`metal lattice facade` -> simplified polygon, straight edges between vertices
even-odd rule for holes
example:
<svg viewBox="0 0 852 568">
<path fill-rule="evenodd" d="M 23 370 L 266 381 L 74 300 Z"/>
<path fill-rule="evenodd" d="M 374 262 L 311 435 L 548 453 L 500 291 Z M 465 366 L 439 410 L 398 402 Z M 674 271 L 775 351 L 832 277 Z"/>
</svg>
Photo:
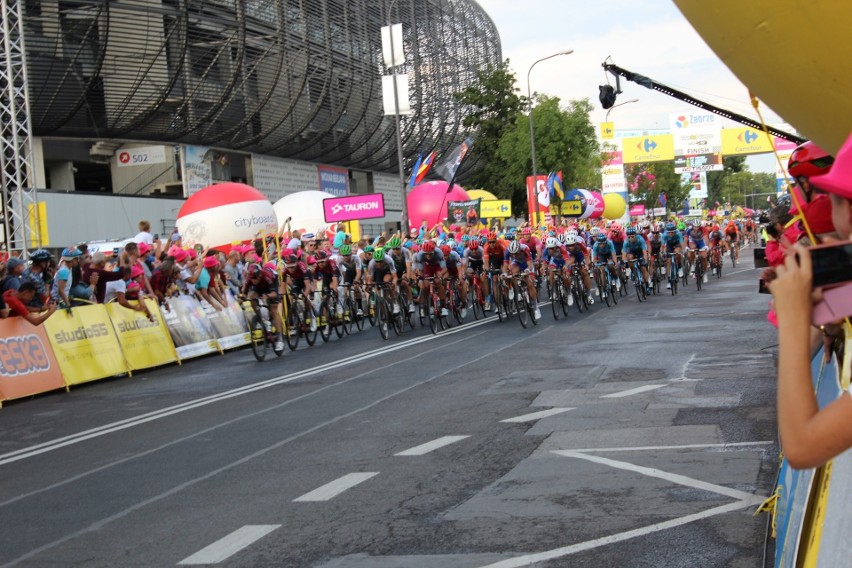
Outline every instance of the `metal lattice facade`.
<svg viewBox="0 0 852 568">
<path fill-rule="evenodd" d="M 474 0 L 171 0 L 27 0 L 24 20 L 33 134 L 38 136 L 189 143 L 378 171 L 397 172 L 393 121 L 381 113 L 381 26 L 390 21 L 403 23 L 407 63 L 397 71 L 409 73 L 413 115 L 402 119 L 402 136 L 406 157 L 434 149 L 444 151 L 464 139 L 462 121 L 465 111 L 451 95 L 475 83 L 478 69 L 501 63 L 498 30 Z"/>
</svg>

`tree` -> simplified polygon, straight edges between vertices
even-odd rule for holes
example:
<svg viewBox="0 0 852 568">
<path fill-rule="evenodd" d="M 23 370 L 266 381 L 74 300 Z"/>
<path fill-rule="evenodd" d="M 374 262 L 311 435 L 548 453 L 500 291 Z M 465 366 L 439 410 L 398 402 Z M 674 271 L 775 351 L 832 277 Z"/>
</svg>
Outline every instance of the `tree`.
<svg viewBox="0 0 852 568">
<path fill-rule="evenodd" d="M 747 171 L 748 168 L 745 162 L 747 156 L 737 156 L 724 156 L 723 161 L 724 171 L 713 171 L 707 172 L 707 177 L 708 193 L 707 202 L 713 204 L 717 201 L 724 202 L 722 193 L 722 189 L 725 185 L 727 177 L 734 174 Z"/>
<path fill-rule="evenodd" d="M 681 174 L 674 173 L 674 161 L 625 165 L 625 175 L 632 202 L 644 204 L 648 209 L 660 206 L 660 195 L 665 192 L 667 207 L 671 210 L 679 210 L 687 199 L 692 186 L 688 183 L 683 182 Z"/>
<path fill-rule="evenodd" d="M 575 187 L 600 188 L 600 149 L 593 126 L 588 117 L 593 107 L 588 99 L 570 101 L 565 109 L 560 107 L 560 98 L 538 95 L 532 114 L 535 132 L 536 163 L 539 176 L 561 170 L 563 174 L 563 185 L 566 189 Z M 511 199 L 514 214 L 520 216 L 526 215 L 526 177 L 532 174 L 532 164 L 528 114 L 518 113 L 512 126 L 505 131 L 500 141 L 495 164 L 498 174 L 493 180 L 492 190 L 500 197 Z"/>
<path fill-rule="evenodd" d="M 762 172 L 757 173 L 748 171 L 733 172 L 723 179 L 718 201 L 722 203 L 727 203 L 754 208 L 758 205 L 762 202 L 746 196 L 757 194 L 776 193 L 776 183 L 774 174 Z M 712 204 L 716 202 L 708 199 L 708 203 Z M 765 201 L 764 196 L 761 201 Z"/>
<path fill-rule="evenodd" d="M 495 186 L 495 182 L 502 174 L 496 162 L 496 157 L 500 140 L 506 130 L 512 128 L 517 116 L 527 102 L 518 93 L 515 74 L 509 68 L 509 59 L 497 67 L 490 65 L 477 73 L 478 83 L 452 95 L 456 100 L 468 106 L 470 111 L 463 120 L 463 125 L 470 130 L 474 143 L 471 157 L 476 159 L 480 167 L 475 169 L 468 181 L 471 187 L 482 187 L 490 190 Z"/>
</svg>

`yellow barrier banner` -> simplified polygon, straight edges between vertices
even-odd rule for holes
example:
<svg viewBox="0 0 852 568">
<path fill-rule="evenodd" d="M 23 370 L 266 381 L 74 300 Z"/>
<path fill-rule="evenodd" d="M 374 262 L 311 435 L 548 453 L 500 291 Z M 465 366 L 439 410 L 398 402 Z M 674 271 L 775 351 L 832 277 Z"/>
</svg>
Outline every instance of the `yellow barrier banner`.
<svg viewBox="0 0 852 568">
<path fill-rule="evenodd" d="M 129 369 L 122 353 L 119 341 L 104 304 L 88 306 L 74 307 L 71 316 L 64 310 L 59 310 L 43 324 L 67 385 L 79 384 L 103 378 L 128 373 Z"/>
<path fill-rule="evenodd" d="M 11 317 L 0 320 L 0 400 L 10 400 L 61 388 L 65 386 L 59 366 L 51 349 L 43 326 L 34 326 L 21 317 Z"/>
<path fill-rule="evenodd" d="M 177 353 L 168 330 L 160 313 L 157 303 L 151 299 L 147 299 L 146 304 L 155 321 L 148 320 L 144 313 L 126 308 L 114 302 L 105 305 L 125 358 L 131 370 L 148 368 L 178 361 Z"/>
<path fill-rule="evenodd" d="M 629 164 L 662 161 L 670 161 L 674 160 L 674 142 L 672 134 L 661 134 L 655 135 L 622 138 L 622 156 L 624 164 Z"/>
<path fill-rule="evenodd" d="M 501 218 L 507 218 L 511 217 L 511 200 L 482 200 L 480 203 L 480 218 L 484 219 Z"/>
<path fill-rule="evenodd" d="M 557 214 L 569 216 L 579 216 L 583 214 L 583 205 L 581 200 L 570 200 L 568 201 L 563 201 L 560 205 L 559 209 L 557 209 L 556 205 L 551 205 L 550 208 L 551 214 L 555 215 Z"/>
<path fill-rule="evenodd" d="M 737 155 L 761 153 L 768 153 L 773 151 L 772 141 L 764 132 L 748 127 L 742 127 L 738 128 L 726 128 L 722 130 L 722 155 Z"/>
</svg>

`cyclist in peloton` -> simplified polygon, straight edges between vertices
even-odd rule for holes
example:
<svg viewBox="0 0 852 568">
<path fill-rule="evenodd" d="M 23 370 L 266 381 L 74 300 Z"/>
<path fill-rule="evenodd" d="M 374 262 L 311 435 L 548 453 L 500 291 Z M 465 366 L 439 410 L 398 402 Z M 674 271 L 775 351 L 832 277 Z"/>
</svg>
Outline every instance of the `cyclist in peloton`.
<svg viewBox="0 0 852 568">
<path fill-rule="evenodd" d="M 519 242 L 529 248 L 533 262 L 538 258 L 538 253 L 542 251 L 542 243 L 534 234 L 533 236 L 531 227 L 524 227 L 520 232 Z"/>
<path fill-rule="evenodd" d="M 477 277 L 480 281 L 481 289 L 485 297 L 484 301 L 485 303 L 484 310 L 490 309 L 489 303 L 487 297 L 487 282 L 484 271 L 484 248 L 482 247 L 478 238 L 473 237 L 467 242 L 462 259 L 462 264 L 465 269 L 466 277 L 472 279 Z"/>
<path fill-rule="evenodd" d="M 315 253 L 314 257 L 316 261 L 315 275 L 316 279 L 321 281 L 322 289 L 327 290 L 331 290 L 337 292 L 339 289 L 339 282 L 338 277 L 339 271 L 335 261 L 329 258 L 327 250 L 320 250 Z M 342 298 L 338 292 L 337 298 L 336 315 L 339 317 L 343 315 Z"/>
<path fill-rule="evenodd" d="M 732 257 L 738 261 L 738 252 L 739 248 L 738 244 L 739 240 L 739 231 L 737 226 L 733 220 L 728 220 L 727 224 L 725 225 L 724 232 L 730 251 Z"/>
<path fill-rule="evenodd" d="M 660 258 L 662 244 L 662 240 L 659 225 L 655 223 L 650 228 L 650 232 L 647 238 L 647 242 L 649 250 L 649 257 L 653 257 Z"/>
<path fill-rule="evenodd" d="M 284 347 L 283 337 L 281 333 L 284 328 L 281 313 L 277 306 L 280 302 L 278 276 L 275 270 L 263 267 L 259 264 L 253 263 L 246 268 L 245 279 L 240 296 L 254 301 L 258 298 L 264 298 L 266 302 L 273 321 L 278 333 L 274 347 L 276 351 L 282 351 Z"/>
<path fill-rule="evenodd" d="M 502 243 L 498 242 L 496 232 L 490 231 L 486 236 L 486 243 L 484 247 L 484 262 L 489 271 L 502 271 L 503 261 L 506 250 Z M 489 293 L 486 302 L 486 310 L 489 309 L 489 300 L 493 300 L 495 306 L 499 305 L 501 298 L 499 297 L 500 289 L 496 284 L 496 273 L 489 278 L 489 287 L 485 290 Z"/>
<path fill-rule="evenodd" d="M 390 239 L 387 244 L 387 251 L 385 256 L 390 258 L 395 265 L 397 280 L 403 293 L 408 301 L 408 312 L 412 314 L 415 310 L 412 293 L 409 281 L 413 279 L 412 260 L 412 255 L 410 250 L 402 246 L 401 239 L 396 236 Z"/>
<path fill-rule="evenodd" d="M 593 262 L 606 264 L 612 278 L 616 284 L 616 289 L 620 291 L 621 283 L 615 267 L 615 262 L 617 255 L 615 247 L 612 241 L 607 238 L 607 234 L 603 232 L 599 232 L 595 238 L 596 241 L 592 248 L 592 258 Z"/>
<path fill-rule="evenodd" d="M 703 267 L 703 282 L 707 284 L 708 278 L 709 264 L 708 255 L 709 246 L 705 243 L 705 233 L 701 221 L 696 221 L 692 227 L 687 231 L 686 235 L 688 239 L 688 244 L 689 250 L 687 254 L 694 268 L 696 261 L 696 250 L 699 254 Z"/>
<path fill-rule="evenodd" d="M 542 260 L 549 265 L 548 280 L 551 290 L 554 288 L 554 272 L 557 272 L 563 283 L 564 288 L 566 292 L 568 305 L 573 305 L 573 297 L 570 292 L 571 288 L 571 284 L 568 280 L 566 271 L 564 270 L 569 254 L 565 246 L 561 244 L 557 238 L 551 236 L 546 239 L 545 243 L 545 247 L 542 253 Z"/>
<path fill-rule="evenodd" d="M 676 265 L 678 272 L 678 277 L 683 277 L 683 273 L 681 257 L 684 242 L 683 235 L 677 230 L 677 226 L 672 222 L 668 222 L 665 227 L 666 231 L 662 238 L 662 242 L 665 246 L 667 255 L 675 254 Z M 671 264 L 672 256 L 666 256 L 666 273 L 669 274 L 672 269 Z M 671 289 L 671 283 L 667 281 L 667 289 Z"/>
<path fill-rule="evenodd" d="M 363 269 L 360 258 L 352 254 L 351 245 L 347 244 L 342 244 L 338 250 L 338 255 L 334 257 L 343 283 L 352 287 L 357 283 L 361 281 Z M 360 290 L 354 288 L 356 307 L 356 316 L 363 316 L 363 310 L 361 305 Z M 342 289 L 339 291 L 341 296 L 346 292 Z"/>
<path fill-rule="evenodd" d="M 398 282 L 396 268 L 392 259 L 387 256 L 383 248 L 378 248 L 373 251 L 371 262 L 367 266 L 366 282 L 369 286 L 378 283 L 392 283 L 392 286 L 387 288 L 388 299 L 392 302 L 394 314 L 398 314 L 400 310 L 399 304 L 396 300 L 396 293 Z"/>
<path fill-rule="evenodd" d="M 447 266 L 442 254 L 433 241 L 428 240 L 423 243 L 420 252 L 414 256 L 414 266 L 415 276 L 419 279 L 420 294 L 418 299 L 421 308 L 428 315 L 428 305 L 431 287 L 433 283 L 441 304 L 441 317 L 449 316 L 446 307 L 446 294 L 442 281 L 447 275 Z M 431 283 L 423 278 L 435 278 Z"/>
<path fill-rule="evenodd" d="M 622 226 L 618 223 L 613 223 L 608 234 L 608 240 L 612 242 L 617 256 L 622 256 L 622 248 L 627 236 Z"/>
<path fill-rule="evenodd" d="M 463 300 L 467 297 L 466 280 L 461 277 L 461 256 L 454 250 L 450 244 L 444 244 L 439 248 L 445 260 L 449 284 L 457 286 L 460 296 Z M 466 308 L 462 307 L 462 317 L 466 317 Z"/>
<path fill-rule="evenodd" d="M 648 247 L 643 237 L 638 234 L 634 227 L 627 227 L 626 232 L 627 240 L 624 244 L 622 250 L 622 261 L 629 266 L 629 261 L 638 260 L 638 264 L 642 275 L 643 282 L 645 282 L 648 294 L 651 292 L 651 283 L 648 271 Z"/>
<path fill-rule="evenodd" d="M 541 314 L 537 301 L 537 296 L 534 283 L 535 273 L 532 264 L 532 256 L 529 247 L 517 241 L 512 240 L 509 244 L 508 248 L 504 256 L 504 272 L 513 274 L 513 276 L 525 272 L 524 278 L 529 294 L 530 298 L 535 307 L 535 317 L 537 321 L 542 318 Z"/>
<path fill-rule="evenodd" d="M 567 263 L 571 270 L 580 270 L 581 277 L 588 295 L 586 301 L 587 305 L 591 305 L 595 302 L 592 296 L 592 286 L 589 274 L 587 257 L 590 256 L 583 237 L 579 235 L 576 231 L 569 231 L 566 237 L 566 248 L 568 252 Z"/>
</svg>

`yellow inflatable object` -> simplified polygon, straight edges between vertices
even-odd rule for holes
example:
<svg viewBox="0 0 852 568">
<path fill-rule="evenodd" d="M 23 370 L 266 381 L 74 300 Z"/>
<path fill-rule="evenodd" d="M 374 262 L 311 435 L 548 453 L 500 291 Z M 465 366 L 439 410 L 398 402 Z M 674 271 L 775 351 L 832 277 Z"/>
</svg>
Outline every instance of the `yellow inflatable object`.
<svg viewBox="0 0 852 568">
<path fill-rule="evenodd" d="M 470 190 L 467 190 L 467 194 L 469 195 L 471 199 L 480 199 L 484 201 L 498 200 L 498 197 L 491 193 L 486 190 L 480 189 L 474 189 Z"/>
<path fill-rule="evenodd" d="M 848 67 L 852 58 L 852 43 L 849 39 L 849 32 L 852 28 L 852 2 L 832 0 L 716 0 L 712 2 L 698 2 L 694 0 L 673 0 L 680 10 L 716 54 L 753 93 L 805 136 L 827 151 L 835 154 L 852 131 L 852 75 Z"/>
<path fill-rule="evenodd" d="M 618 193 L 608 193 L 603 195 L 605 209 L 602 215 L 604 218 L 613 220 L 621 218 L 624 214 L 626 210 L 627 204 L 623 197 Z"/>
</svg>

